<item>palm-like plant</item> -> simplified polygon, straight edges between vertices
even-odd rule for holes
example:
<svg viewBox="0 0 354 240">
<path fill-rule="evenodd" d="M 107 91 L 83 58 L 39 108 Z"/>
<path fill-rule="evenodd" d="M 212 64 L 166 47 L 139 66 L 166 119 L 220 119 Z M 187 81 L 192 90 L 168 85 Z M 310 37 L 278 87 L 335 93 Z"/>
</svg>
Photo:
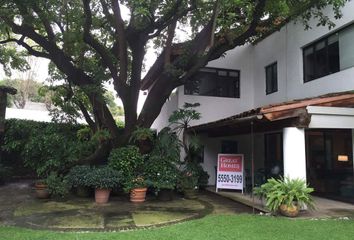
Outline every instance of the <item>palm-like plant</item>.
<svg viewBox="0 0 354 240">
<path fill-rule="evenodd" d="M 266 183 L 254 189 L 254 194 L 259 196 L 265 198 L 266 202 L 266 206 L 271 212 L 276 212 L 282 204 L 284 204 L 289 207 L 296 206 L 303 206 L 305 205 L 310 208 L 314 207 L 312 198 L 310 194 L 315 190 L 307 186 L 306 182 L 301 179 L 291 179 L 288 177 L 277 179 L 272 178 L 268 179 Z"/>
</svg>

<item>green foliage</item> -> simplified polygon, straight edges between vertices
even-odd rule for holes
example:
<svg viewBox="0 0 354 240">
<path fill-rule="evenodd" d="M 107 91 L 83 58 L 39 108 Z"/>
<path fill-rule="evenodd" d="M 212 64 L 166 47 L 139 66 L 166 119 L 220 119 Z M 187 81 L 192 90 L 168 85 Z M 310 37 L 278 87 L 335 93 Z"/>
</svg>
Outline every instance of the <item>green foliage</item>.
<svg viewBox="0 0 354 240">
<path fill-rule="evenodd" d="M 121 180 L 121 173 L 115 170 L 108 166 L 101 166 L 97 167 L 93 167 L 90 172 L 86 175 L 88 185 L 94 188 L 105 189 L 111 189 L 116 187 L 120 184 Z"/>
<path fill-rule="evenodd" d="M 174 129 L 178 131 L 186 130 L 187 127 L 189 127 L 189 123 L 193 120 L 198 120 L 201 118 L 201 114 L 194 108 L 201 106 L 200 105 L 199 103 L 185 103 L 182 108 L 180 108 L 172 113 L 170 117 L 169 116 L 169 121 L 171 125 L 174 125 Z"/>
<path fill-rule="evenodd" d="M 91 173 L 92 169 L 90 166 L 86 165 L 80 165 L 72 167 L 69 172 L 66 176 L 66 179 L 70 187 L 81 187 L 79 186 L 86 187 L 90 187 L 89 174 Z"/>
<path fill-rule="evenodd" d="M 62 198 L 66 196 L 69 192 L 69 186 L 67 180 L 62 176 L 54 172 L 51 172 L 45 180 L 45 184 L 47 184 L 49 193 L 53 196 L 56 197 L 60 197 Z"/>
<path fill-rule="evenodd" d="M 309 188 L 304 180 L 300 179 L 291 179 L 286 177 L 284 178 L 276 179 L 272 178 L 268 179 L 266 183 L 254 189 L 254 194 L 261 197 L 265 198 L 266 202 L 266 206 L 270 211 L 274 212 L 278 211 L 280 205 L 285 204 L 288 206 L 293 206 L 291 205 L 297 204 L 300 206 L 306 205 L 309 207 L 313 207 L 313 201 L 311 197 L 310 193 L 314 191 L 313 188 Z"/>
<path fill-rule="evenodd" d="M 86 141 L 90 140 L 92 136 L 92 132 L 90 128 L 88 127 L 84 127 L 80 129 L 77 132 L 77 138 L 81 141 Z"/>
<path fill-rule="evenodd" d="M 148 158 L 145 171 L 147 177 L 151 183 L 154 188 L 158 191 L 162 189 L 173 189 L 176 187 L 178 176 L 179 171 L 177 167 L 179 160 L 179 141 L 176 134 L 172 133 L 169 128 L 164 128 L 166 129 L 161 130 L 156 139 L 154 143 L 154 147 Z"/>
<path fill-rule="evenodd" d="M 202 149 L 201 147 L 199 138 L 193 133 L 187 136 L 186 132 L 192 120 L 198 120 L 201 118 L 201 114 L 194 108 L 201 106 L 199 103 L 185 103 L 183 107 L 173 112 L 169 119 L 170 125 L 174 127 L 173 129 L 178 133 L 182 134 L 182 141 L 181 143 L 186 155 L 185 160 L 185 167 L 184 171 L 180 177 L 187 176 L 193 186 L 206 186 L 208 182 L 209 175 L 203 169 L 200 165 L 200 160 L 198 154 Z M 180 183 L 183 187 L 184 183 L 184 180 L 180 180 Z M 188 179 L 186 183 L 188 185 Z M 191 186 L 188 187 L 191 188 Z"/>
<path fill-rule="evenodd" d="M 101 129 L 97 131 L 96 131 L 94 135 L 92 136 L 92 140 L 97 143 L 101 143 L 106 141 L 110 139 L 111 139 L 111 137 L 110 132 L 106 129 Z"/>
<path fill-rule="evenodd" d="M 187 170 L 183 170 L 185 171 L 180 172 L 178 179 L 178 187 L 181 191 L 195 189 L 198 187 L 198 177 L 200 177 L 193 172 Z"/>
<path fill-rule="evenodd" d="M 129 141 L 133 143 L 133 142 L 147 140 L 153 141 L 154 139 L 154 131 L 149 128 L 145 128 L 139 127 L 131 134 L 130 140 Z"/>
<path fill-rule="evenodd" d="M 110 167 L 116 170 L 120 173 L 124 190 L 128 192 L 135 187 L 139 187 L 146 186 L 146 182 L 144 174 L 145 174 L 145 158 L 140 154 L 139 149 L 135 146 L 125 146 L 127 147 L 117 148 L 112 150 L 108 159 L 108 163 Z"/>
<path fill-rule="evenodd" d="M 90 146 L 87 141 L 79 141 L 76 135 L 76 131 L 82 127 L 78 125 L 46 123 L 22 120 L 16 120 L 12 119 L 5 122 L 5 129 L 4 144 L 2 148 L 7 154 L 18 154 L 23 160 L 25 165 L 36 171 L 37 175 L 44 178 L 48 176 L 51 171 L 61 173 L 66 171 L 69 166 L 73 164 L 81 157 L 89 155 L 94 151 L 94 147 Z"/>
</svg>

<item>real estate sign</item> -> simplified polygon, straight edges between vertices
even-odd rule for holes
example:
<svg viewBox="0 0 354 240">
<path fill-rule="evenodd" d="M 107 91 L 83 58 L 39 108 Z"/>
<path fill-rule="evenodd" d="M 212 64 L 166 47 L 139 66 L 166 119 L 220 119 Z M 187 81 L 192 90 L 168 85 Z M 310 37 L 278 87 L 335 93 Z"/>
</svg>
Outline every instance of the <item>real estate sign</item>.
<svg viewBox="0 0 354 240">
<path fill-rule="evenodd" d="M 244 159 L 243 154 L 218 154 L 217 176 L 217 180 L 216 191 L 218 191 L 218 189 L 229 189 L 242 190 L 243 193 L 243 171 L 244 167 L 243 162 Z"/>
</svg>

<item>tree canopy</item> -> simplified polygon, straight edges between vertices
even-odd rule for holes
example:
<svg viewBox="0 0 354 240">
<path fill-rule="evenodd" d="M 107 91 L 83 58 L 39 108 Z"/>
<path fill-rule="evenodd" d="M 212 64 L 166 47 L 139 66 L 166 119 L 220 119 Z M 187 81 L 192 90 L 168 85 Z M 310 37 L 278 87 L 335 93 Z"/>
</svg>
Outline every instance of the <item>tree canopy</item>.
<svg viewBox="0 0 354 240">
<path fill-rule="evenodd" d="M 190 80 L 193 75 L 210 61 L 223 56 L 225 52 L 238 46 L 255 41 L 278 29 L 285 23 L 297 17 L 306 26 L 312 17 L 317 18 L 320 25 L 331 24 L 330 19 L 322 14 L 322 9 L 331 4 L 336 17 L 340 17 L 340 7 L 345 4 L 346 0 L 205 0 L 35 0 L 0 0 L 0 61 L 8 72 L 10 68 L 26 69 L 25 55 L 30 55 L 51 60 L 50 73 L 54 82 L 62 84 L 67 90 L 65 100 L 69 100 L 79 94 L 85 103 L 80 107 L 93 129 L 107 129 L 113 138 L 113 145 L 125 143 L 136 126 L 149 128 L 158 115 L 164 103 L 174 89 Z M 111 81 L 117 94 L 123 102 L 125 117 L 125 130 L 123 134 L 119 133 L 116 123 L 107 105 L 107 100 L 104 96 L 104 85 Z M 157 49 L 159 54 L 154 64 L 147 71 L 146 75 L 142 75 L 146 50 L 152 43 Z M 149 91 L 141 113 L 137 116 L 137 106 L 140 89 L 148 89 Z M 182 30 L 185 36 L 182 41 L 177 35 Z M 16 44 L 22 47 L 22 51 L 17 50 Z"/>
</svg>

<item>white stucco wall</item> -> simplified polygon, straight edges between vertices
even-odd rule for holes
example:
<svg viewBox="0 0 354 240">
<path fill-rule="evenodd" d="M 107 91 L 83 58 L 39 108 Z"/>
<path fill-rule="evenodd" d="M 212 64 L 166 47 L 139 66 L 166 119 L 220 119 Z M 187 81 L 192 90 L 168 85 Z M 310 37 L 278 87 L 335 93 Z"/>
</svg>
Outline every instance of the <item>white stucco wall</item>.
<svg viewBox="0 0 354 240">
<path fill-rule="evenodd" d="M 354 2 L 350 0 L 343 9 L 343 18 L 336 20 L 333 17 L 333 12 L 330 7 L 325 10 L 325 14 L 331 18 L 336 24 L 335 28 L 329 30 L 327 26 L 316 27 L 317 19 L 311 22 L 312 29 L 305 31 L 304 26 L 300 23 L 289 23 L 279 31 L 266 38 L 254 47 L 254 79 L 255 83 L 254 92 L 254 107 L 257 107 L 273 103 L 277 103 L 290 100 L 316 96 L 328 93 L 338 92 L 352 90 L 354 86 L 354 67 L 305 83 L 303 80 L 303 65 L 302 48 L 307 45 L 349 24 L 354 23 Z M 278 92 L 266 95 L 265 90 L 265 66 L 276 61 L 278 62 Z"/>
<path fill-rule="evenodd" d="M 158 131 L 169 125 L 168 119 L 170 115 L 171 115 L 173 111 L 177 110 L 178 106 L 178 91 L 176 92 L 174 92 L 166 102 L 161 110 L 161 111 L 157 119 L 156 119 L 151 127 L 152 129 L 156 129 Z"/>
<path fill-rule="evenodd" d="M 178 106 L 182 107 L 185 102 L 193 103 L 198 102 L 202 105 L 197 110 L 202 113 L 202 118 L 198 121 L 191 122 L 191 125 L 196 125 L 228 117 L 233 115 L 236 113 L 245 111 L 253 107 L 253 87 L 252 54 L 253 49 L 246 45 L 227 52 L 225 57 L 210 62 L 207 66 L 210 67 L 240 70 L 240 98 L 232 98 L 214 97 L 204 96 L 184 95 L 184 88 L 183 86 L 179 88 L 179 97 Z"/>
</svg>

